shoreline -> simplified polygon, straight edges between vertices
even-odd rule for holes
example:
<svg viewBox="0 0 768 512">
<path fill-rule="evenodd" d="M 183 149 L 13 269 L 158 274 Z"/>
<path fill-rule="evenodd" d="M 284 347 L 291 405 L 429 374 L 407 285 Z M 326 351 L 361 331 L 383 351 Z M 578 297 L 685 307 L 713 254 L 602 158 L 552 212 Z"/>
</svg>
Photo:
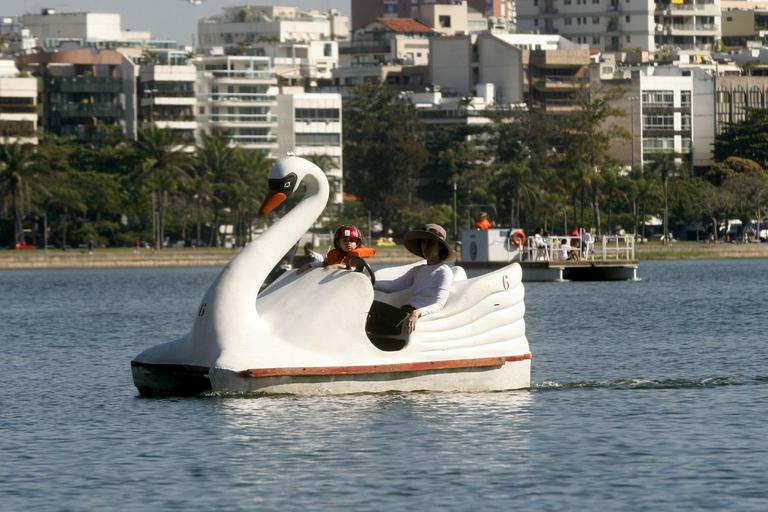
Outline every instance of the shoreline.
<svg viewBox="0 0 768 512">
<path fill-rule="evenodd" d="M 27 251 L 17 250 L 0 251 L 0 270 L 52 269 L 105 268 L 208 267 L 224 267 L 239 250 L 235 249 L 177 249 L 173 248 L 155 252 L 145 249 L 97 249 L 90 255 L 86 249 L 74 249 L 64 250 L 56 249 Z M 747 244 L 688 242 L 675 242 L 665 246 L 658 243 L 641 244 L 636 247 L 637 261 L 668 260 L 731 259 L 768 258 L 768 244 L 757 243 Z M 401 246 L 392 248 L 377 248 L 377 255 L 370 260 L 373 264 L 407 263 L 418 260 Z"/>
</svg>

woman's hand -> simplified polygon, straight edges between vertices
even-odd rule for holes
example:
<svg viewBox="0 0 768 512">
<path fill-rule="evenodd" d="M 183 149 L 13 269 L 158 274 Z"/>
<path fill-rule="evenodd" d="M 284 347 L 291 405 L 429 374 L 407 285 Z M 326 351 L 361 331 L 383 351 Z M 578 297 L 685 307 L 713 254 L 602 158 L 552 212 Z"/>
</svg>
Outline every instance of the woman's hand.
<svg viewBox="0 0 768 512">
<path fill-rule="evenodd" d="M 412 310 L 404 320 L 402 327 L 401 334 L 405 335 L 409 335 L 415 330 L 417 322 L 421 315 L 417 310 Z"/>
<path fill-rule="evenodd" d="M 300 267 L 296 270 L 296 274 L 301 274 L 307 271 L 310 267 L 311 266 L 310 263 L 306 263 Z"/>
</svg>

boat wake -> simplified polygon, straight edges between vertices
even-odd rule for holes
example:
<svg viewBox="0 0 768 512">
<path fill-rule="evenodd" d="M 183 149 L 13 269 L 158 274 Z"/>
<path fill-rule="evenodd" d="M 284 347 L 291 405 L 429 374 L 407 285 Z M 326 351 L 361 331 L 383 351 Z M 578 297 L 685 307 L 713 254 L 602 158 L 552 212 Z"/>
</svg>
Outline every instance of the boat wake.
<svg viewBox="0 0 768 512">
<path fill-rule="evenodd" d="M 531 391 L 546 391 L 580 389 L 678 389 L 729 386 L 757 385 L 768 384 L 768 376 L 743 377 L 714 376 L 697 379 L 643 379 L 639 378 L 568 382 L 545 381 L 538 383 L 532 383 Z"/>
</svg>

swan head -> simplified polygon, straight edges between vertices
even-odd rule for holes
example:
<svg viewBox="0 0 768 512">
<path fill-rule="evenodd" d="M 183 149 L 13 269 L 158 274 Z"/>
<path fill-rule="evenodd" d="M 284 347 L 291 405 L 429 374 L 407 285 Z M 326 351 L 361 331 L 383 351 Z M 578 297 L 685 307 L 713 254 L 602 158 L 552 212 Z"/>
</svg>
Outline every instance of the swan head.
<svg viewBox="0 0 768 512">
<path fill-rule="evenodd" d="M 289 156 L 277 161 L 268 174 L 268 181 L 269 191 L 261 206 L 260 211 L 261 215 L 267 215 L 284 201 L 299 188 L 299 185 L 305 176 L 317 172 L 322 173 L 318 166 L 307 160 L 296 156 Z"/>
</svg>

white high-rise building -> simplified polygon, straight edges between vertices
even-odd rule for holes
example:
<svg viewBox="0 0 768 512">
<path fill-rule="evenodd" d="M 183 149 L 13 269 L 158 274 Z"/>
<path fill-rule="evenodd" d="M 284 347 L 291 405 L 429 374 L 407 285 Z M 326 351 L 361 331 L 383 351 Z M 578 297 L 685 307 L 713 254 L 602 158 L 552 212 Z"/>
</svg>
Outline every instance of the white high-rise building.
<svg viewBox="0 0 768 512">
<path fill-rule="evenodd" d="M 38 46 L 48 49 L 58 48 L 65 43 L 74 43 L 80 46 L 90 46 L 100 48 L 110 48 L 140 46 L 147 45 L 151 38 L 150 32 L 140 31 L 123 30 L 121 26 L 121 15 L 116 13 L 68 12 L 59 13 L 54 9 L 43 9 L 40 14 L 26 14 L 20 17 L 20 25 L 29 30 L 36 39 Z"/>
<path fill-rule="evenodd" d="M 197 70 L 197 111 L 198 131 L 209 134 L 214 128 L 219 128 L 238 145 L 245 148 L 265 151 L 270 155 L 274 155 L 277 145 L 277 119 L 274 114 L 274 110 L 277 105 L 278 83 L 277 76 L 268 57 L 228 56 L 206 56 L 195 59 Z"/>
<path fill-rule="evenodd" d="M 37 100 L 38 90 L 36 77 L 20 77 L 13 60 L 7 60 L 0 60 L 0 143 L 10 143 L 15 142 L 37 144 Z"/>
<path fill-rule="evenodd" d="M 342 101 L 340 93 L 305 93 L 296 87 L 296 91 L 287 90 L 278 96 L 276 114 L 279 119 L 277 156 L 282 157 L 289 151 L 303 157 L 310 158 L 320 164 L 328 177 L 331 190 L 330 202 L 339 206 L 342 202 L 343 189 L 342 132 Z"/>
<path fill-rule="evenodd" d="M 295 7 L 269 6 L 240 6 L 224 8 L 219 15 L 200 19 L 198 23 L 198 46 L 203 49 L 218 47 L 245 45 L 268 41 L 278 43 L 345 39 L 349 36 L 348 19 L 335 10 L 324 12 L 317 10 L 301 10 Z"/>
<path fill-rule="evenodd" d="M 144 129 L 151 124 L 177 131 L 186 142 L 194 143 L 197 126 L 195 115 L 196 100 L 195 87 L 198 72 L 186 52 L 177 50 L 158 50 L 147 53 L 140 66 L 137 95 L 139 126 Z"/>
<path fill-rule="evenodd" d="M 710 51 L 720 38 L 720 23 L 721 17 L 720 0 L 519 0 L 517 4 L 518 32 L 557 33 L 577 43 L 586 44 L 608 51 L 639 49 L 652 52 L 669 51 Z"/>
</svg>

